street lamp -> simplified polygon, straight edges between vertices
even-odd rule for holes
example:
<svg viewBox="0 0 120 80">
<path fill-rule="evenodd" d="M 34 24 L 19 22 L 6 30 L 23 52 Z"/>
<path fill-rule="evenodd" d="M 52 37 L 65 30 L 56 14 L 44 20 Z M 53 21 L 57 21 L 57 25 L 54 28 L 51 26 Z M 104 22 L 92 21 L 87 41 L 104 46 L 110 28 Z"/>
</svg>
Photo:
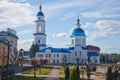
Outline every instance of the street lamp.
<svg viewBox="0 0 120 80">
<path fill-rule="evenodd" d="M 90 55 L 88 55 L 88 59 L 87 68 L 87 74 L 88 80 L 90 80 L 90 64 L 91 60 L 90 59 Z"/>
<path fill-rule="evenodd" d="M 39 72 L 41 75 L 41 64 L 42 66 L 41 61 L 41 53 L 40 56 L 40 64 L 39 62 L 40 66 L 40 70 Z"/>
</svg>

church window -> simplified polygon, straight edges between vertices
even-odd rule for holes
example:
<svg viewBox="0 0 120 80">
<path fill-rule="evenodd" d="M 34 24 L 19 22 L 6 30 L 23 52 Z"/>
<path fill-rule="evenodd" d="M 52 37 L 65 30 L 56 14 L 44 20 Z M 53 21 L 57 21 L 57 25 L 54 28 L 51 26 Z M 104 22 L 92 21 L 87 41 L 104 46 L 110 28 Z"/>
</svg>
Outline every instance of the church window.
<svg viewBox="0 0 120 80">
<path fill-rule="evenodd" d="M 46 57 L 47 59 L 47 55 L 46 53 Z"/>
<path fill-rule="evenodd" d="M 40 43 L 40 40 L 38 40 L 38 43 Z"/>
<path fill-rule="evenodd" d="M 77 56 L 77 51 L 75 51 L 75 56 Z"/>
<path fill-rule="evenodd" d="M 49 57 L 51 57 L 51 54 L 49 54 Z"/>
<path fill-rule="evenodd" d="M 57 60 L 57 63 L 59 63 L 59 60 Z"/>
<path fill-rule="evenodd" d="M 43 57 L 43 54 L 40 54 L 40 57 Z"/>
<path fill-rule="evenodd" d="M 57 57 L 59 57 L 59 54 L 57 54 Z"/>
<path fill-rule="evenodd" d="M 54 65 L 55 64 L 55 60 L 53 60 Z"/>
<path fill-rule="evenodd" d="M 55 58 L 55 53 L 54 56 Z"/>
<path fill-rule="evenodd" d="M 81 50 L 79 53 L 81 57 Z"/>
</svg>

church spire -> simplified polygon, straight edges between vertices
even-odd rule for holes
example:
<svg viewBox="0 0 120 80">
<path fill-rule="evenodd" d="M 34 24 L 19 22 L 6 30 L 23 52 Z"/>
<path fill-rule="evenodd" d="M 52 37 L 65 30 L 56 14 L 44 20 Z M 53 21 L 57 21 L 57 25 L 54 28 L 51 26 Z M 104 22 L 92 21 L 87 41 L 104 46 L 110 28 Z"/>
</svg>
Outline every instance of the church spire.
<svg viewBox="0 0 120 80">
<path fill-rule="evenodd" d="M 42 7 L 40 3 L 39 10 L 42 11 Z"/>
<path fill-rule="evenodd" d="M 77 21 L 76 25 L 78 26 L 76 27 L 80 27 L 81 23 L 80 25 L 80 19 L 78 17 Z"/>
<path fill-rule="evenodd" d="M 41 0 L 40 3 L 39 10 L 42 11 Z"/>
</svg>

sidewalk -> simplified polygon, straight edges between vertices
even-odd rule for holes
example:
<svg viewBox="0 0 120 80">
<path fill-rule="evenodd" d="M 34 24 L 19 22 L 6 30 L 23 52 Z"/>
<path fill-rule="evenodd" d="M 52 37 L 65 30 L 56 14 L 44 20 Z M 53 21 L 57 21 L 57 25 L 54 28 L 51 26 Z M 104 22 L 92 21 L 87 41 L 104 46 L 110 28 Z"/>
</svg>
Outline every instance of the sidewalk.
<svg viewBox="0 0 120 80">
<path fill-rule="evenodd" d="M 59 69 L 58 71 L 59 66 L 54 66 L 54 68 L 52 69 L 50 74 L 48 75 L 46 75 L 36 74 L 36 77 L 45 77 L 45 80 L 59 80 Z M 34 74 L 23 74 L 19 73 L 14 75 L 27 76 L 34 76 Z"/>
<path fill-rule="evenodd" d="M 44 79 L 46 80 L 59 80 L 59 72 L 58 68 L 60 68 L 58 66 L 54 66 L 54 67 L 49 75 L 47 76 L 50 76 Z"/>
</svg>

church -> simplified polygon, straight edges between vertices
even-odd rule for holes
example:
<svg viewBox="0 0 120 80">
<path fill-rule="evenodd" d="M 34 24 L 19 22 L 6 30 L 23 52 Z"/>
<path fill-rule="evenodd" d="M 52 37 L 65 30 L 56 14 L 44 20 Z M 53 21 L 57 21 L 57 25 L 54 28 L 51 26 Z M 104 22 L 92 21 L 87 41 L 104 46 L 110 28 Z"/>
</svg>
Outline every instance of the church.
<svg viewBox="0 0 120 80">
<path fill-rule="evenodd" d="M 36 59 L 38 62 L 45 61 L 48 63 L 46 64 L 78 64 L 76 63 L 82 64 L 86 64 L 88 61 L 88 57 L 89 57 L 91 64 L 100 64 L 100 48 L 96 46 L 90 45 L 86 45 L 86 35 L 84 31 L 80 26 L 81 24 L 80 25 L 80 21 L 79 17 L 76 21 L 76 26 L 73 30 L 70 36 L 71 38 L 71 44 L 72 42 L 71 46 L 70 46 L 66 48 L 61 48 L 47 47 L 46 42 L 46 40 L 47 36 L 45 31 L 46 27 L 45 22 L 46 24 L 45 17 L 45 16 L 43 12 L 42 11 L 42 7 L 40 4 L 39 9 L 39 11 L 36 16 L 37 18 L 37 20 L 35 20 L 36 26 L 35 25 L 36 31 L 33 35 L 34 35 L 34 41 L 39 47 L 39 51 L 36 52 Z"/>
</svg>

